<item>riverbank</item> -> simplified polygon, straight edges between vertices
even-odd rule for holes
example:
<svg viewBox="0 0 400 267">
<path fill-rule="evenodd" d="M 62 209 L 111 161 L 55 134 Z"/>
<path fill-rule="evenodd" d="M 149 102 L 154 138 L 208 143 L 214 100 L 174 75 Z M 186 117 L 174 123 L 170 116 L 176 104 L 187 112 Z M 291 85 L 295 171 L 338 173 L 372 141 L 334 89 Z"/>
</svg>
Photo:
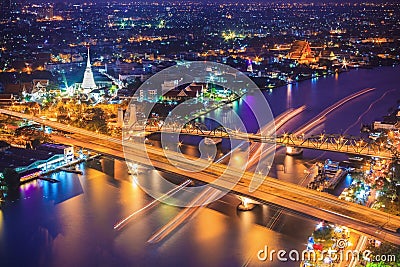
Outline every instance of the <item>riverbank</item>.
<svg viewBox="0 0 400 267">
<path fill-rule="evenodd" d="M 274 79 L 280 84 L 272 83 L 267 84 L 264 86 L 260 86 L 259 81 L 258 82 L 254 79 L 252 79 L 257 85 L 260 89 L 264 91 L 276 89 L 277 88 L 286 86 L 290 84 L 294 84 L 309 80 L 314 79 L 321 77 L 327 77 L 335 75 L 338 75 L 342 73 L 350 72 L 352 70 L 346 69 L 340 69 L 338 68 L 333 71 L 331 70 L 317 70 L 316 74 L 303 75 L 302 74 L 300 78 L 294 80 L 290 79 L 286 80 L 286 81 L 278 79 Z M 266 77 L 256 77 L 259 78 L 265 78 L 266 80 L 270 80 Z M 359 68 L 355 68 L 353 69 L 357 69 Z"/>
<path fill-rule="evenodd" d="M 258 83 L 256 78 L 260 79 L 264 78 L 268 81 L 270 78 L 266 77 L 251 77 L 252 79 L 257 85 L 261 90 L 272 90 L 281 87 L 286 86 L 289 84 L 294 84 L 313 79 L 321 77 L 327 77 L 341 74 L 342 73 L 350 72 L 353 70 L 367 69 L 371 70 L 382 67 L 392 67 L 399 66 L 400 63 L 390 65 L 360 65 L 356 67 L 348 65 L 344 67 L 337 67 L 333 69 L 329 69 L 325 70 L 323 69 L 319 69 L 315 70 L 316 74 L 304 73 L 300 73 L 296 79 L 289 78 L 285 81 L 277 78 L 273 78 L 275 82 L 267 84 L 265 86 L 261 86 L 259 82 Z M 274 83 L 279 81 L 279 85 Z"/>
</svg>

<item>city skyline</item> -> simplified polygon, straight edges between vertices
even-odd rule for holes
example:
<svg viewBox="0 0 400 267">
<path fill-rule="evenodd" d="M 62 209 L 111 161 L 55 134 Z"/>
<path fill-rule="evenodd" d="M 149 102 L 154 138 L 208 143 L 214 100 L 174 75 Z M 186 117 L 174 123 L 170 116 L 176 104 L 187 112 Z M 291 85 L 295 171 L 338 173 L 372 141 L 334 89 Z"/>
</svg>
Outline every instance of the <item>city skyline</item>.
<svg viewBox="0 0 400 267">
<path fill-rule="evenodd" d="M 320 1 L 197 1 L 34 1 L 0 3 L 0 41 L 0 266 L 85 266 L 188 266 L 355 267 L 398 266 L 400 262 L 400 74 L 400 6 L 398 2 Z"/>
<path fill-rule="evenodd" d="M 358 3 L 362 4 L 375 3 L 397 3 L 397 0 L 374 0 L 366 2 L 359 0 L 325 0 L 321 1 L 317 0 L 253 0 L 249 1 L 239 0 L 221 0 L 215 1 L 203 0 L 199 3 L 225 3 L 223 2 L 230 3 L 240 3 L 244 4 L 249 3 L 305 3 L 311 3 L 315 4 L 322 3 Z M 91 3 L 89 2 L 96 3 L 132 3 L 132 1 L 124 0 L 93 0 L 89 1 L 85 0 L 72 0 L 68 1 L 64 0 L 36 0 L 30 1 L 24 0 L 22 1 L 17 1 L 20 3 L 39 3 L 43 4 L 50 3 L 63 3 L 67 4 L 76 3 Z M 163 0 L 152 0 L 147 3 L 155 2 L 166 3 L 181 2 L 183 1 Z M 191 2 L 190 0 L 186 0 L 183 2 Z M 10 0 L 11 2 L 14 0 Z"/>
</svg>

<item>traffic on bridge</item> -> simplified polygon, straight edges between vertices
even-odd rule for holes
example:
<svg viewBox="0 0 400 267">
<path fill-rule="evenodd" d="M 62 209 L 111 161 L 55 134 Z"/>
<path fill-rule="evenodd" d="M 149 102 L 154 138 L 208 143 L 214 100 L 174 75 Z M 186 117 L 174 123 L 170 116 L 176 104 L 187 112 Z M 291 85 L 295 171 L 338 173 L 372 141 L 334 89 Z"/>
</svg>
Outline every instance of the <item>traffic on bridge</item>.
<svg viewBox="0 0 400 267">
<path fill-rule="evenodd" d="M 187 177 L 210 184 L 218 189 L 225 190 L 254 199 L 262 203 L 271 203 L 314 217 L 323 218 L 334 223 L 345 224 L 354 229 L 374 237 L 400 245 L 399 231 L 400 217 L 375 210 L 353 203 L 346 202 L 326 193 L 316 191 L 286 182 L 281 181 L 259 174 L 247 172 L 220 164 L 204 159 L 195 158 L 172 151 L 167 151 L 159 148 L 127 141 L 123 143 L 120 139 L 63 124 L 42 119 L 29 115 L 0 109 L 0 113 L 29 120 L 56 129 L 76 134 L 76 138 L 69 138 L 69 143 L 113 156 L 124 158 L 132 162 L 140 162 L 168 172 Z M 253 192 L 249 192 L 250 184 L 254 180 L 263 180 L 262 185 Z M 201 171 L 194 174 L 191 170 L 201 167 Z"/>
</svg>

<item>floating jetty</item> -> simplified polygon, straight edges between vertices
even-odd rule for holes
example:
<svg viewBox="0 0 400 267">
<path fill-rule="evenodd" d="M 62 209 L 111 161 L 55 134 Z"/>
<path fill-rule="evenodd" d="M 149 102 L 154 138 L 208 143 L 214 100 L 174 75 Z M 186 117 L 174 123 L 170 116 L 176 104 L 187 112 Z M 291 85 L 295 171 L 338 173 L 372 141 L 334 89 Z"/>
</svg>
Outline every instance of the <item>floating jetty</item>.
<svg viewBox="0 0 400 267">
<path fill-rule="evenodd" d="M 347 171 L 340 168 L 339 167 L 339 162 L 333 161 L 332 161 L 328 159 L 325 162 L 324 169 L 324 173 L 326 177 L 326 181 L 325 188 L 332 189 L 334 189 L 341 180 L 347 175 Z"/>
<path fill-rule="evenodd" d="M 339 169 L 334 175 L 332 178 L 329 178 L 326 184 L 326 188 L 330 189 L 334 189 L 341 180 L 347 175 L 347 171 L 342 169 Z"/>
<path fill-rule="evenodd" d="M 328 158 L 323 166 L 318 165 L 318 173 L 307 186 L 308 188 L 317 190 L 318 191 L 323 191 L 327 189 L 333 190 L 339 183 L 348 173 L 348 169 L 339 167 L 339 162 L 333 161 Z"/>
<path fill-rule="evenodd" d="M 63 165 L 50 170 L 44 171 L 39 171 L 33 174 L 28 178 L 24 179 L 21 179 L 20 182 L 22 184 L 29 182 L 36 179 L 39 179 L 51 182 L 59 182 L 58 180 L 43 176 L 44 175 L 46 175 L 51 174 L 55 172 L 62 171 L 79 174 L 83 174 L 82 170 L 77 170 L 70 167 L 76 166 L 75 165 L 83 162 L 92 160 L 101 156 L 101 154 L 95 154 L 95 155 L 85 158 L 79 159 L 66 163 Z"/>
</svg>

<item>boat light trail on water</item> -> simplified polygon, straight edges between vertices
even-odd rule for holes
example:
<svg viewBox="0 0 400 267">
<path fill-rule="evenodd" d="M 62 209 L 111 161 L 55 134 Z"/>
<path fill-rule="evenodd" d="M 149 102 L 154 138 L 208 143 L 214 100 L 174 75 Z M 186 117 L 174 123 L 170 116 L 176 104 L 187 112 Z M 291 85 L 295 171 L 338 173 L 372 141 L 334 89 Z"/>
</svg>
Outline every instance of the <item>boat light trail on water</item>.
<svg viewBox="0 0 400 267">
<path fill-rule="evenodd" d="M 311 130 L 311 128 L 316 126 L 325 121 L 327 115 L 333 111 L 349 101 L 366 93 L 375 90 L 375 88 L 367 88 L 348 96 L 332 105 L 321 112 L 316 116 L 301 127 L 296 131 L 295 135 L 303 134 Z M 273 217 L 269 221 L 266 226 L 271 229 L 275 226 L 277 222 L 282 215 L 284 209 L 279 209 Z M 271 153 L 270 149 L 263 152 L 260 156 L 264 156 L 263 154 L 268 153 L 266 156 Z M 301 186 L 308 176 L 308 175 L 302 180 L 299 183 Z M 370 109 L 373 104 L 378 101 L 375 101 L 369 108 Z M 248 166 L 250 167 L 254 165 Z"/>
<path fill-rule="evenodd" d="M 325 116 L 327 115 L 344 104 L 355 98 L 356 98 L 369 92 L 375 90 L 375 88 L 367 88 L 352 94 L 346 97 L 327 108 L 321 112 L 316 116 L 312 119 L 303 125 L 300 129 L 295 132 L 295 135 L 299 135 L 309 131 L 312 128 L 321 123 L 324 118 L 325 120 Z"/>
<path fill-rule="evenodd" d="M 306 106 L 302 106 L 294 110 L 293 108 L 287 110 L 275 118 L 274 122 L 272 122 L 262 127 L 262 129 L 257 132 L 263 134 L 268 133 L 268 131 L 274 130 L 272 129 L 275 125 L 275 131 L 280 128 L 286 123 L 293 118 L 303 111 L 305 110 Z M 233 149 L 231 150 L 223 156 L 219 158 L 216 162 L 216 163 L 220 163 L 228 156 L 245 144 L 246 142 L 244 141 Z M 252 148 L 249 149 L 254 150 L 254 147 L 258 144 L 252 144 Z"/>
<path fill-rule="evenodd" d="M 210 199 L 219 199 L 221 191 L 213 188 L 206 191 L 193 201 L 195 207 L 189 208 L 185 208 L 182 212 L 166 225 L 150 238 L 148 242 L 153 243 L 158 242 L 165 237 L 187 219 L 194 216 L 198 212 L 200 208 L 204 206 L 204 203 L 209 202 Z M 188 185 L 192 180 L 187 180 L 182 184 L 178 187 L 173 189 L 158 199 L 153 201 L 141 209 L 136 211 L 115 225 L 113 229 L 119 230 L 133 217 L 137 214 L 145 210 L 155 206 L 158 203 L 167 197 L 171 196 Z M 278 116 L 275 121 L 276 124 L 279 128 L 291 119 L 296 116 L 304 110 L 305 110 L 305 106 L 301 106 L 301 107 L 295 110 L 291 109 L 288 110 Z M 263 127 L 260 132 L 262 134 L 272 130 L 272 127 L 274 127 L 274 123 L 272 122 Z M 245 144 L 245 141 L 216 161 L 216 163 L 219 163 L 234 151 L 244 144 Z"/>
<path fill-rule="evenodd" d="M 186 220 L 192 217 L 199 212 L 200 208 L 206 206 L 205 203 L 210 199 L 217 199 L 221 192 L 214 188 L 208 188 L 201 194 L 192 201 L 191 205 L 183 210 L 173 219 L 167 224 L 155 233 L 147 242 L 151 243 L 155 243 L 159 242 L 169 235 L 173 231 Z M 355 98 L 376 89 L 374 88 L 366 88 L 347 97 L 337 102 L 320 113 L 309 122 L 302 126 L 296 133 L 304 133 L 324 121 L 326 115 L 330 113 L 342 105 Z M 153 201 L 146 206 L 132 214 L 114 226 L 114 229 L 118 229 L 126 222 L 135 215 L 140 212 L 151 207 L 163 199 L 172 195 L 189 184 L 191 180 L 187 180 L 186 182 L 168 192 L 159 199 Z M 302 106 L 295 110 L 289 109 L 276 118 L 277 123 L 275 125 L 276 128 L 281 128 L 285 123 L 305 110 L 305 106 Z M 253 155 L 250 164 L 255 159 L 254 154 L 259 154 L 260 157 L 268 151 L 260 152 L 261 145 L 257 144 L 249 148 Z M 284 211 L 282 209 L 277 211 L 276 215 L 270 223 L 270 227 L 274 227 L 274 226 Z M 272 123 L 264 126 L 260 131 L 261 135 L 265 133 L 273 127 Z M 220 163 L 223 159 L 245 143 L 245 141 L 215 162 Z M 246 164 L 245 168 L 249 169 L 250 165 Z M 253 153 L 255 149 L 257 153 Z"/>
<path fill-rule="evenodd" d="M 275 147 L 268 147 L 267 151 L 263 151 L 264 147 L 268 144 L 254 143 L 252 143 L 250 149 L 250 158 L 246 165 L 246 169 L 248 169 L 252 166 L 257 162 L 258 162 L 262 154 L 272 149 Z M 286 112 L 282 114 L 284 116 L 278 116 L 277 120 L 275 122 L 275 132 L 278 130 L 290 120 L 297 116 L 298 115 L 306 109 L 306 105 L 304 105 L 294 110 L 292 109 L 287 114 Z M 271 130 L 271 126 L 267 127 L 265 127 L 260 133 L 262 135 L 267 133 Z"/>
<path fill-rule="evenodd" d="M 114 230 L 118 230 L 122 229 L 129 220 L 139 213 L 145 211 L 145 210 L 155 206 L 155 205 L 159 203 L 165 199 L 172 196 L 176 193 L 184 188 L 190 184 L 193 181 L 189 179 L 184 182 L 178 186 L 172 189 L 163 195 L 159 198 L 154 200 L 142 208 L 134 212 L 127 217 L 116 224 L 113 226 Z"/>
<path fill-rule="evenodd" d="M 208 199 L 215 199 L 219 198 L 222 192 L 214 188 L 209 188 L 206 189 L 191 202 L 188 207 L 184 208 L 181 212 L 149 238 L 148 243 L 157 243 L 161 241 L 171 233 L 179 226 L 188 219 L 194 216 L 200 211 L 200 208 L 204 206 Z"/>
<path fill-rule="evenodd" d="M 294 135 L 296 136 L 307 133 L 308 132 L 314 127 L 322 123 L 326 120 L 327 115 L 346 103 L 358 97 L 363 95 L 376 89 L 377 88 L 366 88 L 362 90 L 354 93 L 344 98 L 325 109 L 312 119 L 307 122 L 308 123 L 303 124 L 300 128 L 295 131 Z M 272 149 L 268 149 L 270 150 L 263 151 L 260 157 L 267 157 L 272 151 Z M 253 163 L 249 165 L 248 169 L 254 165 L 254 161 Z"/>
<path fill-rule="evenodd" d="M 384 99 L 387 94 L 393 92 L 393 91 L 397 91 L 399 89 L 394 89 L 387 91 L 378 99 L 373 102 L 369 105 L 368 109 L 365 110 L 358 118 L 356 122 L 355 122 L 344 131 L 344 134 L 346 134 L 348 130 L 349 130 L 361 121 L 362 117 L 369 112 L 374 105 L 383 99 Z"/>
</svg>

